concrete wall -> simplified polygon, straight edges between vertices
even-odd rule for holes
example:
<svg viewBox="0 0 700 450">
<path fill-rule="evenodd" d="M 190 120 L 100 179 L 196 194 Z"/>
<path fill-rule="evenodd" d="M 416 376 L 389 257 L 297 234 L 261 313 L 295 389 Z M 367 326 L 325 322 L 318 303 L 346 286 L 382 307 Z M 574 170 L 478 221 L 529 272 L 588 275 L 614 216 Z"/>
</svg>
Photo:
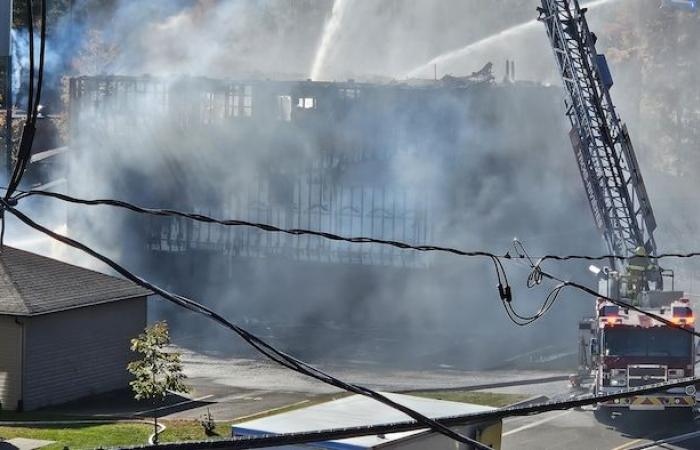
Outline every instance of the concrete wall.
<svg viewBox="0 0 700 450">
<path fill-rule="evenodd" d="M 10 316 L 0 316 L 0 407 L 4 410 L 15 410 L 21 395 L 21 390 L 22 336 L 22 325 L 17 323 L 14 317 Z"/>
<path fill-rule="evenodd" d="M 27 319 L 26 332 L 24 408 L 28 410 L 65 402 L 87 396 L 127 387 L 131 377 L 126 368 L 128 362 L 134 359 L 135 354 L 130 351 L 130 339 L 141 333 L 146 325 L 146 298 L 140 298 L 34 317 Z"/>
</svg>

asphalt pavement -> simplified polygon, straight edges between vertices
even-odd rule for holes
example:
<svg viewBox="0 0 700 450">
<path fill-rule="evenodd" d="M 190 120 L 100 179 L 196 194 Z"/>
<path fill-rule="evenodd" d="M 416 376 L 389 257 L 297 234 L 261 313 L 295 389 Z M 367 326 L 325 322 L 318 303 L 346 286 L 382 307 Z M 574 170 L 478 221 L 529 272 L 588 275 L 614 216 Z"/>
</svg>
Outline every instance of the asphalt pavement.
<svg viewBox="0 0 700 450">
<path fill-rule="evenodd" d="M 504 422 L 503 450 L 527 449 L 606 450 L 676 449 L 700 449 L 700 422 L 684 417 L 651 411 L 625 415 L 604 423 L 595 418 L 592 408 L 580 410 L 556 411 L 533 416 L 508 419 Z M 184 356 L 185 368 L 194 389 L 193 395 L 200 405 L 169 414 L 170 418 L 185 419 L 197 418 L 208 408 L 217 421 L 239 418 L 262 412 L 274 413 L 291 404 L 301 406 L 338 391 L 309 380 L 263 361 L 216 356 L 186 352 Z M 422 371 L 386 369 L 361 364 L 323 367 L 342 378 L 380 390 L 393 391 L 405 391 L 435 388 L 445 389 L 472 386 L 492 392 L 514 393 L 531 396 L 545 395 L 554 399 L 566 399 L 571 395 L 567 381 L 549 381 L 548 379 L 560 377 L 562 373 L 521 371 L 478 372 L 438 368 Z M 519 381 L 535 379 L 549 382 L 524 385 Z"/>
<path fill-rule="evenodd" d="M 596 419 L 591 409 L 581 410 L 555 411 L 535 416 L 507 419 L 504 423 L 503 450 L 527 449 L 608 450 L 675 449 L 700 449 L 700 423 L 673 414 L 669 415 L 662 412 L 651 412 L 637 413 L 618 418 L 610 422 L 603 423 Z"/>
</svg>

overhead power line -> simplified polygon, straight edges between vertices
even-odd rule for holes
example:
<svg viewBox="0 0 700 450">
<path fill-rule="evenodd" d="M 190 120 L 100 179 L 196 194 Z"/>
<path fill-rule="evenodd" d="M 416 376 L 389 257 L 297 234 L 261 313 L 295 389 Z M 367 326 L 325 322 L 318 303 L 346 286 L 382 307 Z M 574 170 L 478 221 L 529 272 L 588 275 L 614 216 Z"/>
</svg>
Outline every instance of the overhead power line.
<svg viewBox="0 0 700 450">
<path fill-rule="evenodd" d="M 41 98 L 45 63 L 47 8 L 47 0 L 41 0 L 41 14 L 39 59 L 38 76 L 36 80 L 36 96 L 34 92 L 35 76 L 34 19 L 32 0 L 27 0 L 29 55 L 29 78 L 27 112 L 18 151 L 17 160 L 13 169 L 5 196 L 5 200 L 9 200 L 19 186 L 31 157 L 31 151 L 36 131 L 36 122 L 38 115 Z M 6 150 L 11 153 L 12 148 Z M 1 238 L 3 233 L 0 233 Z"/>
<path fill-rule="evenodd" d="M 571 408 L 609 401 L 636 395 L 643 395 L 675 387 L 694 385 L 699 382 L 700 378 L 688 378 L 672 382 L 630 389 L 614 394 L 585 396 L 578 399 L 559 402 L 551 402 L 527 407 L 511 408 L 459 417 L 436 420 L 427 417 L 390 399 L 379 393 L 365 387 L 344 382 L 300 360 L 277 349 L 251 333 L 232 323 L 208 308 L 190 299 L 167 291 L 139 277 L 105 256 L 77 241 L 54 232 L 40 225 L 19 211 L 2 198 L 0 204 L 23 223 L 64 244 L 88 254 L 106 264 L 118 273 L 135 283 L 188 310 L 205 316 L 239 335 L 250 345 L 261 353 L 284 367 L 338 388 L 374 399 L 402 412 L 415 420 L 398 424 L 364 427 L 364 434 L 390 433 L 414 429 L 429 428 L 460 442 L 467 443 L 481 449 L 490 448 L 454 431 L 449 427 L 461 424 L 478 422 L 517 415 L 525 415 Z M 535 286 L 537 281 L 546 278 L 555 280 L 593 295 L 598 294 L 584 286 L 561 280 L 540 270 L 535 274 Z M 321 433 L 315 433 L 311 442 L 328 439 Z M 651 314 L 651 317 L 666 323 L 665 319 Z M 619 302 L 622 306 L 639 309 L 624 302 Z M 254 445 L 240 448 L 260 448 L 264 445 Z M 690 330 L 685 330 L 699 337 L 700 334 Z"/>
<path fill-rule="evenodd" d="M 41 232 L 62 243 L 71 247 L 82 251 L 104 263 L 127 279 L 188 310 L 204 316 L 224 327 L 236 333 L 255 349 L 273 361 L 289 369 L 343 390 L 366 396 L 393 408 L 405 414 L 424 426 L 459 442 L 471 445 L 479 449 L 490 450 L 488 447 L 429 418 L 418 412 L 396 402 L 377 392 L 362 386 L 345 382 L 305 362 L 277 349 L 253 334 L 229 321 L 209 308 L 186 297 L 174 294 L 132 273 L 114 261 L 77 241 L 54 232 L 37 223 L 16 209 L 7 201 L 0 199 L 0 204 L 23 223 L 36 230 Z"/>
<path fill-rule="evenodd" d="M 573 288 L 592 296 L 605 300 L 625 309 L 633 310 L 669 327 L 677 329 L 696 337 L 700 337 L 700 332 L 697 332 L 693 329 L 675 323 L 657 314 L 651 312 L 625 301 L 600 294 L 600 293 L 582 284 L 557 277 L 541 269 L 542 260 L 536 262 L 527 253 L 522 243 L 516 240 L 514 243 L 515 250 L 518 255 L 528 260 L 531 268 L 527 283 L 527 288 L 533 288 L 540 285 L 544 279 L 559 283 L 550 292 L 547 297 L 554 296 L 554 302 L 559 294 L 567 287 Z"/>
<path fill-rule="evenodd" d="M 47 0 L 41 0 L 40 56 L 35 95 L 34 19 L 32 0 L 27 0 L 29 43 L 29 86 L 27 112 L 16 163 L 4 199 L 0 199 L 0 218 L 3 222 L 0 234 L 0 246 L 4 232 L 4 211 L 8 211 L 25 224 L 73 248 L 80 250 L 101 261 L 129 280 L 192 312 L 203 315 L 237 334 L 259 352 L 280 365 L 338 388 L 371 398 L 404 413 L 415 421 L 401 424 L 366 427 L 363 433 L 375 434 L 427 427 L 457 441 L 482 449 L 490 448 L 449 428 L 451 419 L 434 420 L 400 404 L 375 391 L 359 385 L 347 383 L 279 350 L 205 306 L 185 297 L 171 293 L 130 272 L 112 260 L 81 243 L 45 228 L 14 208 L 20 199 L 32 196 L 44 196 L 84 205 L 105 205 L 124 208 L 140 213 L 160 216 L 181 217 L 207 223 L 215 223 L 228 226 L 244 226 L 257 228 L 264 231 L 298 235 L 310 235 L 336 241 L 388 245 L 401 249 L 428 252 L 442 252 L 462 256 L 491 258 L 495 266 L 500 297 L 511 320 L 521 325 L 531 323 L 549 310 L 564 287 L 572 287 L 595 296 L 600 294 L 580 284 L 562 280 L 542 270 L 540 265 L 547 260 L 582 260 L 595 261 L 625 258 L 618 255 L 589 256 L 583 255 L 544 255 L 536 265 L 527 254 L 501 255 L 480 251 L 465 251 L 454 248 L 425 245 L 414 245 L 398 241 L 359 237 L 346 237 L 326 232 L 303 229 L 286 229 L 267 224 L 235 220 L 222 220 L 198 214 L 165 209 L 151 209 L 116 200 L 82 200 L 62 194 L 40 191 L 30 191 L 13 196 L 20 184 L 30 159 L 39 110 L 43 81 L 45 59 Z M 501 259 L 530 259 L 532 270 L 527 286 L 533 287 L 546 278 L 560 283 L 550 294 L 536 315 L 524 317 L 512 308 L 512 293 Z M 672 383 L 667 383 L 647 389 L 634 389 L 621 393 L 535 407 L 499 411 L 471 416 L 473 421 L 519 414 L 529 414 L 556 409 L 568 409 L 575 406 L 596 403 L 610 399 L 656 391 L 673 387 L 695 384 L 699 379 L 694 378 Z M 620 306 L 636 310 L 668 326 L 680 328 L 700 338 L 699 333 L 680 327 L 664 318 L 622 301 L 599 296 Z M 700 256 L 699 252 L 657 255 L 654 259 L 671 258 L 687 258 Z M 314 433 L 314 442 L 320 440 L 323 433 Z M 343 430 L 344 436 L 349 437 L 348 430 Z"/>
<path fill-rule="evenodd" d="M 330 240 L 361 244 L 370 243 L 395 247 L 400 249 L 424 252 L 440 252 L 469 257 L 483 257 L 492 259 L 498 281 L 498 294 L 509 319 L 518 326 L 525 326 L 531 324 L 548 313 L 559 298 L 562 291 L 568 287 L 575 288 L 588 294 L 605 299 L 625 308 L 630 308 L 666 325 L 686 331 L 690 331 L 658 315 L 641 309 L 629 303 L 600 295 L 591 289 L 579 284 L 557 278 L 541 269 L 542 264 L 547 261 L 587 260 L 593 261 L 625 258 L 617 255 L 592 256 L 588 255 L 546 255 L 536 258 L 528 255 L 522 243 L 516 240 L 513 245 L 514 253 L 507 252 L 501 255 L 484 251 L 469 251 L 449 247 L 430 245 L 415 245 L 403 242 L 363 237 L 348 237 L 320 231 L 301 229 L 287 229 L 263 223 L 258 223 L 233 219 L 221 219 L 201 214 L 168 209 L 147 208 L 123 201 L 111 199 L 82 199 L 59 193 L 36 190 L 20 192 L 9 203 L 14 205 L 20 200 L 35 196 L 52 198 L 75 204 L 90 206 L 108 206 L 129 210 L 137 213 L 163 217 L 178 217 L 205 223 L 211 223 L 226 226 L 239 226 L 256 228 L 266 232 L 283 233 L 297 236 L 302 235 L 311 235 Z M 549 292 L 544 301 L 536 313 L 532 315 L 523 315 L 514 308 L 512 291 L 502 260 L 526 260 L 532 269 L 527 284 L 528 288 L 532 288 L 540 284 L 543 278 L 559 282 L 557 286 Z M 670 253 L 658 255 L 655 259 L 676 258 L 691 258 L 700 256 L 700 251 L 690 253 Z M 700 338 L 700 333 L 693 333 Z"/>
<path fill-rule="evenodd" d="M 129 447 L 134 449 L 187 450 L 210 449 L 220 449 L 235 450 L 297 445 L 338 440 L 364 436 L 382 435 L 419 430 L 424 428 L 421 424 L 413 421 L 382 424 L 294 433 L 204 441 L 160 444 L 156 446 L 147 446 Z M 440 423 L 446 426 L 458 426 L 493 421 L 515 416 L 524 416 L 559 410 L 563 410 L 596 404 L 639 395 L 648 395 L 669 389 L 694 385 L 700 382 L 700 378 L 693 377 L 670 382 L 629 389 L 619 393 L 603 395 L 586 395 L 573 400 L 540 403 L 526 406 L 515 407 L 436 419 Z"/>
<path fill-rule="evenodd" d="M 198 213 L 180 211 L 171 209 L 143 207 L 129 202 L 113 199 L 82 199 L 60 193 L 37 190 L 31 190 L 17 193 L 12 199 L 16 201 L 33 196 L 51 198 L 75 204 L 90 206 L 110 206 L 129 210 L 138 213 L 163 217 L 178 217 L 205 223 L 216 224 L 225 226 L 248 227 L 255 228 L 267 232 L 287 234 L 296 236 L 305 235 L 314 236 L 334 241 L 362 244 L 376 244 L 389 246 L 404 250 L 410 250 L 422 252 L 437 252 L 469 257 L 479 257 L 496 258 L 504 260 L 533 258 L 542 261 L 566 261 L 579 260 L 588 261 L 623 260 L 627 258 L 620 255 L 559 255 L 551 254 L 530 257 L 525 255 L 506 253 L 500 254 L 484 251 L 470 251 L 451 247 L 432 245 L 417 245 L 399 241 L 372 238 L 368 237 L 349 237 L 316 230 L 297 228 L 282 228 L 269 224 L 233 219 L 222 219 Z M 657 260 L 673 258 L 684 259 L 700 257 L 700 252 L 690 252 L 688 253 L 665 253 L 650 257 L 650 259 Z"/>
</svg>

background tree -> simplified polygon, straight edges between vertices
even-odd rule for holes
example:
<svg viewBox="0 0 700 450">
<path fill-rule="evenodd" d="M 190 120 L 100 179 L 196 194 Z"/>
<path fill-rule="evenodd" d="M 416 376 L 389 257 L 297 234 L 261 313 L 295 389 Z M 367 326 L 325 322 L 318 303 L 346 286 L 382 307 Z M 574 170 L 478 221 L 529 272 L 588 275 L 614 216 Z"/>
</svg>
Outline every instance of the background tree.
<svg viewBox="0 0 700 450">
<path fill-rule="evenodd" d="M 101 32 L 96 29 L 92 29 L 87 32 L 83 45 L 73 60 L 73 68 L 78 74 L 91 76 L 103 74 L 113 73 L 116 68 L 114 64 L 119 55 L 119 46 L 106 40 Z"/>
<path fill-rule="evenodd" d="M 168 327 L 166 321 L 160 321 L 151 326 L 146 328 L 144 333 L 131 340 L 131 350 L 142 355 L 142 359 L 129 363 L 127 369 L 135 378 L 130 384 L 135 394 L 135 400 L 149 399 L 153 401 L 154 436 L 153 443 L 158 444 L 157 400 L 162 400 L 170 393 L 187 393 L 190 389 L 184 382 L 186 375 L 182 372 L 181 355 L 177 352 L 168 352 L 164 350 L 170 343 Z"/>
</svg>

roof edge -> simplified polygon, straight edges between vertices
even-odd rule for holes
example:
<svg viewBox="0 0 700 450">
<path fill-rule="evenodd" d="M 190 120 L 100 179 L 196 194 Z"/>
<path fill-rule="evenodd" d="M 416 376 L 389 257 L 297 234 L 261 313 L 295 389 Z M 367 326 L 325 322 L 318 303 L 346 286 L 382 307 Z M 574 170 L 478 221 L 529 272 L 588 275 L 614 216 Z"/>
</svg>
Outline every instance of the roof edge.
<svg viewBox="0 0 700 450">
<path fill-rule="evenodd" d="M 19 313 L 13 313 L 0 311 L 0 316 L 21 317 L 33 317 L 42 316 L 64 312 L 80 309 L 88 308 L 94 306 L 99 306 L 116 302 L 137 299 L 142 298 L 147 301 L 150 296 L 155 294 L 151 293 L 152 294 L 128 296 L 99 301 L 84 305 L 79 305 L 67 307 L 59 308 L 52 310 L 39 312 Z"/>
</svg>

